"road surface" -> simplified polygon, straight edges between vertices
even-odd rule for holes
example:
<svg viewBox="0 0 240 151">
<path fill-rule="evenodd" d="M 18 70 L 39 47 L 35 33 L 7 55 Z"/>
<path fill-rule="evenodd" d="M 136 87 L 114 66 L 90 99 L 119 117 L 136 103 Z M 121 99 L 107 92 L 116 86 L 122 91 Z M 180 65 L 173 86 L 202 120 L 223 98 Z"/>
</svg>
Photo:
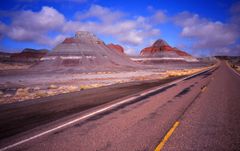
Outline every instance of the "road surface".
<svg viewBox="0 0 240 151">
<path fill-rule="evenodd" d="M 47 133 L 34 139 L 28 139 L 40 133 L 52 128 L 57 124 L 63 124 L 74 119 L 77 116 L 82 116 L 82 112 L 77 115 L 70 118 L 62 119 L 57 123 L 48 124 L 37 129 L 33 129 L 28 132 L 3 139 L 0 144 L 1 149 L 10 145 L 7 150 L 25 150 L 29 151 L 56 150 L 66 150 L 111 151 L 133 151 L 170 150 L 176 151 L 197 150 L 240 150 L 240 76 L 234 72 L 222 61 L 218 67 L 213 69 L 200 75 L 192 77 L 163 89 L 156 94 L 139 100 L 137 102 L 121 106 L 100 114 L 97 114 L 85 120 L 81 120 L 61 129 Z M 28 140 L 23 143 L 11 146 L 11 145 L 24 140 Z"/>
<path fill-rule="evenodd" d="M 3 105 L 0 106 L 0 140 L 17 134 L 36 127 L 50 122 L 55 121 L 64 117 L 72 115 L 103 104 L 131 95 L 133 95 L 144 90 L 161 85 L 168 82 L 176 79 L 181 77 L 175 77 L 164 80 L 156 80 L 133 82 L 125 83 L 108 86 L 97 88 L 84 90 L 79 92 L 76 92 L 43 98 L 21 102 Z"/>
</svg>

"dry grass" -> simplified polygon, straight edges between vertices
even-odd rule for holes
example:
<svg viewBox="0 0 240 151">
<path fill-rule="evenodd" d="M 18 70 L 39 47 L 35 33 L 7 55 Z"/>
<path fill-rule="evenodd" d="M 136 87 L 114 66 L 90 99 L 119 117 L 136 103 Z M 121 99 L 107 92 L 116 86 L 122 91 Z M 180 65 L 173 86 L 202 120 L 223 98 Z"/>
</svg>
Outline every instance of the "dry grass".
<svg viewBox="0 0 240 151">
<path fill-rule="evenodd" d="M 98 84 L 91 84 L 87 85 L 82 85 L 80 86 L 80 90 L 88 89 L 93 88 L 95 88 L 103 86 L 104 85 Z"/>
<path fill-rule="evenodd" d="M 163 78 L 163 74 L 150 74 L 152 75 L 144 76 L 139 76 L 131 78 L 131 81 L 140 81 L 151 80 L 162 79 Z"/>
<path fill-rule="evenodd" d="M 232 68 L 238 72 L 240 72 L 240 66 L 237 65 L 230 62 L 227 62 L 228 65 Z"/>
<path fill-rule="evenodd" d="M 87 89 L 99 87 L 104 85 L 98 84 L 82 85 L 78 86 L 74 85 L 67 85 L 59 86 L 51 84 L 46 88 L 34 87 L 18 88 L 15 94 L 4 94 L 1 90 L 0 97 L 0 102 L 5 103 L 16 102 L 33 99 L 41 98 L 61 94 L 73 92 L 79 91 Z"/>
<path fill-rule="evenodd" d="M 50 84 L 47 86 L 42 87 L 40 86 L 28 87 L 22 88 L 18 88 L 15 94 L 4 94 L 3 91 L 0 91 L 0 103 L 8 103 L 21 101 L 40 98 L 61 94 L 73 92 L 80 91 L 88 89 L 95 88 L 111 84 L 120 83 L 124 83 L 132 81 L 137 81 L 152 80 L 163 79 L 169 77 L 184 76 L 196 73 L 207 68 L 197 68 L 199 69 L 177 70 L 172 70 L 164 72 L 158 72 L 150 74 L 145 75 L 139 74 L 134 74 L 130 76 L 132 77 L 123 77 L 118 78 L 112 77 L 104 78 L 94 77 L 94 79 L 91 79 L 96 81 L 95 83 L 89 84 L 76 83 L 75 81 L 70 83 L 58 84 Z M 97 73 L 100 74 L 112 74 L 109 72 L 100 72 L 102 73 Z M 86 79 L 88 80 L 83 80 L 84 82 L 90 80 L 90 79 Z"/>
<path fill-rule="evenodd" d="M 52 84 L 47 88 L 50 89 L 57 89 L 59 87 L 57 86 Z"/>
<path fill-rule="evenodd" d="M 21 69 L 27 69 L 32 65 L 21 63 L 13 63 L 9 64 L 5 63 L 0 63 L 0 70 L 6 70 Z"/>
<path fill-rule="evenodd" d="M 240 66 L 237 66 L 236 70 L 239 72 L 240 72 Z"/>
<path fill-rule="evenodd" d="M 196 73 L 205 69 L 207 68 L 197 68 L 195 69 L 191 69 L 175 70 L 170 70 L 162 73 L 149 75 L 147 76 L 139 76 L 131 78 L 134 81 L 140 81 L 149 80 L 164 79 L 170 77 L 186 76 L 189 75 Z"/>
<path fill-rule="evenodd" d="M 175 70 L 167 71 L 166 74 L 168 77 L 185 76 L 190 75 L 201 71 L 207 68 L 199 68 L 197 69 L 191 69 L 185 70 L 187 69 L 181 70 Z"/>
</svg>

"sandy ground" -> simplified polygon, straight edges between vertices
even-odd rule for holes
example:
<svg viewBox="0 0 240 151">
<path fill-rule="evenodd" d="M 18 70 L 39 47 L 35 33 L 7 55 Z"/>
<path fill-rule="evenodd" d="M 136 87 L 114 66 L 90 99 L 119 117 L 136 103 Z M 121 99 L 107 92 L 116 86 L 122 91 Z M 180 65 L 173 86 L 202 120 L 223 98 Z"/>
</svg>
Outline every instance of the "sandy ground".
<svg viewBox="0 0 240 151">
<path fill-rule="evenodd" d="M 229 66 L 231 67 L 239 73 L 240 73 L 240 67 L 239 63 L 231 62 L 228 61 Z"/>
<path fill-rule="evenodd" d="M 240 73 L 240 66 L 237 66 L 237 69 Z"/>
<path fill-rule="evenodd" d="M 236 66 L 236 68 L 234 68 L 239 74 L 240 72 L 240 66 Z"/>
<path fill-rule="evenodd" d="M 27 69 L 33 64 L 19 63 L 4 63 L 0 62 L 0 71 L 4 70 L 8 70 L 23 69 Z"/>
<path fill-rule="evenodd" d="M 163 79 L 168 77 L 188 75 L 198 72 L 206 68 L 205 66 L 200 68 L 186 69 L 171 70 L 153 69 L 132 71 L 112 72 L 75 73 L 55 74 L 54 73 L 50 74 L 43 74 L 37 75 L 39 74 L 30 75 L 32 74 L 16 75 L 2 76 L 0 79 L 0 104 L 10 103 L 15 102 L 22 101 L 61 94 L 70 92 L 81 91 L 85 89 L 93 88 L 115 84 L 136 81 L 150 80 Z"/>
</svg>

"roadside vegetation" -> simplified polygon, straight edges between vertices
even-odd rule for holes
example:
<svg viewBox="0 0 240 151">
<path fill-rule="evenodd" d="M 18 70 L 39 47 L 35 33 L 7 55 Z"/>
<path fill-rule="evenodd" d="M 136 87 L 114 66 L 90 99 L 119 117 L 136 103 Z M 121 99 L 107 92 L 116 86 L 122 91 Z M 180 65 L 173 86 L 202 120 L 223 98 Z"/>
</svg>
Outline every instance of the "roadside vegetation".
<svg viewBox="0 0 240 151">
<path fill-rule="evenodd" d="M 235 70 L 240 73 L 240 57 L 229 57 L 228 60 L 228 62 L 230 66 L 231 67 Z"/>
<path fill-rule="evenodd" d="M 25 85 L 13 85 L 10 87 L 8 87 L 10 84 L 4 88 L 4 86 L 1 86 L 0 93 L 0 104 L 18 102 L 35 99 L 52 96 L 68 93 L 82 91 L 89 89 L 115 84 L 131 82 L 147 81 L 152 80 L 164 80 L 168 78 L 179 77 L 187 76 L 201 71 L 208 67 L 201 67 L 203 68 L 185 69 L 173 70 L 169 70 L 161 72 L 160 71 L 156 72 L 148 72 L 148 74 L 140 72 L 128 73 L 99 73 L 99 72 L 95 74 L 89 75 L 85 77 L 82 75 L 76 75 L 73 79 L 69 79 L 61 83 L 53 82 L 47 82 L 43 84 L 28 85 L 24 86 Z M 101 75 L 101 78 L 98 76 Z"/>
</svg>

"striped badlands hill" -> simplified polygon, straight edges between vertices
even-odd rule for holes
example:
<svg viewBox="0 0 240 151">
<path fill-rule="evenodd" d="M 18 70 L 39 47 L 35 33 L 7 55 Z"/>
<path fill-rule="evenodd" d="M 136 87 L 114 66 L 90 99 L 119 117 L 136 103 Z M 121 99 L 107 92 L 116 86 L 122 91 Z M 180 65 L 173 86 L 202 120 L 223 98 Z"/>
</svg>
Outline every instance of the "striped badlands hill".
<svg viewBox="0 0 240 151">
<path fill-rule="evenodd" d="M 152 46 L 144 48 L 140 53 L 140 56 L 146 58 L 152 58 L 161 60 L 181 60 L 183 61 L 194 62 L 198 60 L 189 54 L 175 47 L 171 47 L 167 42 L 161 39 L 160 39 L 156 41 L 155 41 Z"/>
<path fill-rule="evenodd" d="M 113 44 L 111 43 L 107 45 L 109 48 L 117 51 L 121 53 L 124 53 L 124 48 L 121 46 L 117 44 Z"/>
<path fill-rule="evenodd" d="M 78 31 L 74 37 L 66 38 L 63 42 L 59 44 L 49 53 L 45 57 L 41 59 L 43 62 L 37 66 L 44 69 L 47 68 L 58 69 L 56 70 L 65 69 L 78 70 L 86 72 L 93 71 L 97 71 L 119 69 L 125 69 L 134 68 L 139 65 L 134 62 L 127 56 L 120 53 L 110 48 L 101 40 L 93 34 L 89 32 L 85 31 Z"/>
</svg>

